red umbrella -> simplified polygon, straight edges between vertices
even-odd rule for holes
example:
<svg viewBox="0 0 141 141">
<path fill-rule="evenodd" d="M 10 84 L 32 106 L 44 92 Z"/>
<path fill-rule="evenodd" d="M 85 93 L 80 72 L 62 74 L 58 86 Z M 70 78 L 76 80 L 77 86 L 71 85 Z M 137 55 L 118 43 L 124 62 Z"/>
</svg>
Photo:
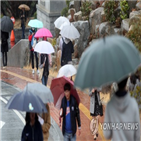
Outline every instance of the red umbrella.
<svg viewBox="0 0 141 141">
<path fill-rule="evenodd" d="M 64 96 L 64 86 L 67 82 L 68 83 L 71 85 L 71 92 L 70 90 L 71 95 L 72 95 L 74 96 L 76 100 L 78 105 L 79 105 L 80 101 L 79 95 L 78 94 L 75 88 L 74 89 L 74 85 L 72 81 L 68 78 L 64 76 L 62 77 L 53 79 L 51 83 L 51 88 L 50 88 L 54 98 L 54 104 L 59 110 L 60 108 L 62 99 Z"/>
</svg>

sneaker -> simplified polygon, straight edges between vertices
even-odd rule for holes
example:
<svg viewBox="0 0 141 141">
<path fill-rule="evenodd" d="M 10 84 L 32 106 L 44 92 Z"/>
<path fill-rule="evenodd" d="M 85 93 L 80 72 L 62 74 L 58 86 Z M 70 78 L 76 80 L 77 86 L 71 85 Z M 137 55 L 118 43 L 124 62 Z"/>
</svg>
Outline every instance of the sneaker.
<svg viewBox="0 0 141 141">
<path fill-rule="evenodd" d="M 34 68 L 32 71 L 32 74 L 34 74 Z"/>
<path fill-rule="evenodd" d="M 38 75 L 39 74 L 39 70 L 37 70 Z"/>
</svg>

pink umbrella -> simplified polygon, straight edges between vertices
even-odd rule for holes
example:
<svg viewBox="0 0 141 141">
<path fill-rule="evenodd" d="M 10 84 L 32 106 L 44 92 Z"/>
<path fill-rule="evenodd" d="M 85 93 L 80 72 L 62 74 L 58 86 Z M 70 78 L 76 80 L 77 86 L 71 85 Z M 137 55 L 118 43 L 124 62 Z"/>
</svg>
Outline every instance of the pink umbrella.
<svg viewBox="0 0 141 141">
<path fill-rule="evenodd" d="M 48 29 L 44 28 L 40 28 L 42 29 L 39 29 L 36 33 L 34 37 L 36 38 L 49 37 L 53 37 L 51 33 Z"/>
<path fill-rule="evenodd" d="M 80 101 L 79 95 L 78 94 L 75 88 L 74 89 L 74 85 L 72 81 L 68 78 L 64 76 L 62 77 L 53 79 L 51 83 L 51 88 L 50 88 L 54 98 L 54 104 L 59 110 L 60 108 L 62 99 L 64 96 L 64 86 L 67 82 L 68 83 L 71 85 L 71 92 L 70 90 L 71 95 L 72 95 L 74 96 L 76 100 L 78 105 L 79 105 Z"/>
</svg>

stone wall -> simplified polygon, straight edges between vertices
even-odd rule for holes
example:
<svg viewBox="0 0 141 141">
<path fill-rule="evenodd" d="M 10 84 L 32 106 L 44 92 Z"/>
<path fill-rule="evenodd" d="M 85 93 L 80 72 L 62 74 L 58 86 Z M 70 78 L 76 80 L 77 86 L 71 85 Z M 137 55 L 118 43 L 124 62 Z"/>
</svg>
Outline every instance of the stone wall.
<svg viewBox="0 0 141 141">
<path fill-rule="evenodd" d="M 62 9 L 66 7 L 66 4 L 64 0 L 60 1 L 55 0 L 51 1 L 53 0 L 44 1 L 44 2 L 40 0 L 38 0 L 38 4 L 36 5 L 37 9 L 37 19 L 43 22 L 44 27 L 50 30 L 53 35 L 54 37 L 55 35 L 55 30 L 54 32 L 55 25 L 54 27 L 54 22 L 60 15 L 61 17 L 61 13 Z"/>
</svg>

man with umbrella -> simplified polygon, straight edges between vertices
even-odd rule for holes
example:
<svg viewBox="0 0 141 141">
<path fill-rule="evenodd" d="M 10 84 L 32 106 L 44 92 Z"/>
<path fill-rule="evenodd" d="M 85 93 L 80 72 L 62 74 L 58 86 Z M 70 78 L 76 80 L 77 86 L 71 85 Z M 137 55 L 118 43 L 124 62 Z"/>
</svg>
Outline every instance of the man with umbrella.
<svg viewBox="0 0 141 141">
<path fill-rule="evenodd" d="M 25 29 L 26 15 L 25 8 L 22 8 L 21 15 L 20 19 L 21 17 L 21 21 L 22 33 L 22 39 L 25 39 Z"/>
<path fill-rule="evenodd" d="M 62 98 L 61 107 L 60 116 L 63 117 L 62 130 L 64 137 L 64 141 L 70 141 L 68 140 L 73 141 L 71 140 L 75 141 L 76 139 L 76 133 L 77 129 L 76 120 L 77 119 L 78 126 L 79 130 L 79 136 L 81 133 L 81 124 L 79 110 L 76 100 L 70 93 L 71 89 L 71 85 L 68 83 L 67 82 L 64 86 L 64 91 L 65 95 L 63 99 Z"/>
</svg>

